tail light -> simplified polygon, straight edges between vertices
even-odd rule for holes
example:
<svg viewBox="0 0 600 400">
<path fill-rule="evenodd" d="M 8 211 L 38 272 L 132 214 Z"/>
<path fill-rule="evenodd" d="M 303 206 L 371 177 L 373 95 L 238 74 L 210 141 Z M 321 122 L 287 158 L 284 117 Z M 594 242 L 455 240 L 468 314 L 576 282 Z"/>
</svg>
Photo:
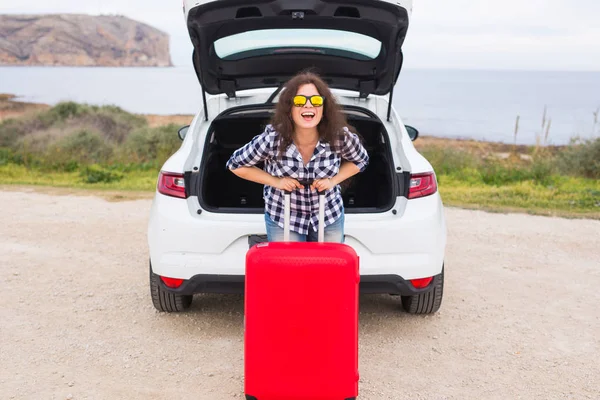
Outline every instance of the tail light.
<svg viewBox="0 0 600 400">
<path fill-rule="evenodd" d="M 411 199 L 424 197 L 436 193 L 437 189 L 437 184 L 435 174 L 432 172 L 428 173 L 420 174 L 415 174 L 411 175 L 408 198 Z"/>
<path fill-rule="evenodd" d="M 426 288 L 432 282 L 433 278 L 434 277 L 430 277 L 426 278 L 423 278 L 410 280 L 411 283 L 415 288 L 420 289 Z"/>
<path fill-rule="evenodd" d="M 184 281 L 183 279 L 172 278 L 166 277 L 161 276 L 160 278 L 167 287 L 171 288 L 176 289 L 180 287 Z"/>
<path fill-rule="evenodd" d="M 175 197 L 186 199 L 186 195 L 184 175 L 182 174 L 164 172 L 160 171 L 157 187 L 159 192 L 165 195 Z"/>
</svg>

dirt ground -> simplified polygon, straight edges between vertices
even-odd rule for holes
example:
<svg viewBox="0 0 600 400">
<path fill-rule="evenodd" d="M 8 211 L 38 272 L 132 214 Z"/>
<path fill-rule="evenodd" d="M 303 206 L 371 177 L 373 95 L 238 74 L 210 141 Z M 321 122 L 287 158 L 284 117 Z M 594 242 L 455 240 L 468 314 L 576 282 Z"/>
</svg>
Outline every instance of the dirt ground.
<svg viewBox="0 0 600 400">
<path fill-rule="evenodd" d="M 0 123 L 5 119 L 12 118 L 17 118 L 27 114 L 48 109 L 51 106 L 44 104 L 17 101 L 15 96 L 11 94 L 0 93 Z"/>
<path fill-rule="evenodd" d="M 149 296 L 146 231 L 150 200 L 107 201 L 99 197 L 41 193 L 34 190 L 6 189 L 0 192 L 1 223 L 0 230 L 0 399 L 243 399 L 243 296 L 197 296 L 189 313 L 175 315 L 161 314 L 154 310 Z M 399 310 L 399 297 L 365 295 L 360 301 L 360 399 L 600 399 L 600 221 L 496 214 L 447 208 L 449 235 L 446 263 L 447 275 L 443 304 L 438 314 L 429 317 L 409 316 Z"/>
</svg>

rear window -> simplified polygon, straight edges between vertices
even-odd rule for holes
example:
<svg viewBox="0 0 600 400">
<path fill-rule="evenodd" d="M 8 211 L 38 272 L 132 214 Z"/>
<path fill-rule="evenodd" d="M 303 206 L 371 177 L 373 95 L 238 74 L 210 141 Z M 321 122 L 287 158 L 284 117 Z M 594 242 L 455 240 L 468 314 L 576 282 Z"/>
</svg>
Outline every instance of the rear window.
<svg viewBox="0 0 600 400">
<path fill-rule="evenodd" d="M 353 32 L 324 29 L 266 29 L 245 32 L 222 38 L 214 42 L 216 55 L 220 58 L 226 60 L 232 60 L 272 54 L 299 53 L 312 53 L 339 56 L 362 60 L 371 60 L 377 58 L 382 48 L 381 42 L 371 37 Z"/>
</svg>

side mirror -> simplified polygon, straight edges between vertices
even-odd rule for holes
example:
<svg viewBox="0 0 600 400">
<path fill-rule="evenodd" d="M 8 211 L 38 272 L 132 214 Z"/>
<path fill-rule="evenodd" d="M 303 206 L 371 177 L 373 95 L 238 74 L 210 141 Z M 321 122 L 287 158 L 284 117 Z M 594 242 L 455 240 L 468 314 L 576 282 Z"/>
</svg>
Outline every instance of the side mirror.
<svg viewBox="0 0 600 400">
<path fill-rule="evenodd" d="M 419 131 L 415 128 L 411 126 L 405 125 L 405 127 L 411 140 L 414 141 L 418 138 L 419 134 Z"/>
<path fill-rule="evenodd" d="M 183 127 L 178 130 L 178 134 L 179 138 L 183 141 L 184 140 L 189 128 L 189 125 Z"/>
</svg>

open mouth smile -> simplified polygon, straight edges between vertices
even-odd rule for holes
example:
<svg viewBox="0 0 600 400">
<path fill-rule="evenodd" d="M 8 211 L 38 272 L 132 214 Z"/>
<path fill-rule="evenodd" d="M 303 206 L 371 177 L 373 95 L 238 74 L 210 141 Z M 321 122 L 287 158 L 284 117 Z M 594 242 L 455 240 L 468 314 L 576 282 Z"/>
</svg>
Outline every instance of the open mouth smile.
<svg viewBox="0 0 600 400">
<path fill-rule="evenodd" d="M 303 112 L 301 115 L 303 119 L 307 121 L 311 121 L 315 116 L 315 113 L 313 112 Z"/>
</svg>

